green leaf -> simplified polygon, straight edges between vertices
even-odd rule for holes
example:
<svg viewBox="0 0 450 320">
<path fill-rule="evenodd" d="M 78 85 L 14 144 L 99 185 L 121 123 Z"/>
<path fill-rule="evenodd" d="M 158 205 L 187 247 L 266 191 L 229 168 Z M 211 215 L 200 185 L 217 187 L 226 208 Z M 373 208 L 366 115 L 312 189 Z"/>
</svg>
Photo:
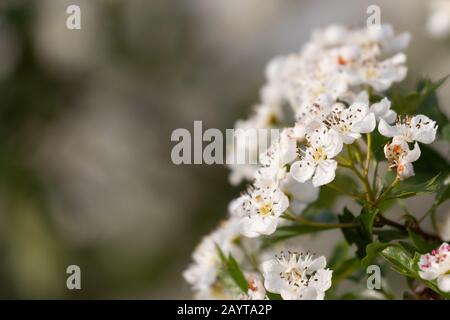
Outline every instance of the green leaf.
<svg viewBox="0 0 450 320">
<path fill-rule="evenodd" d="M 384 161 L 386 160 L 384 152 L 384 146 L 389 140 L 389 138 L 385 137 L 384 136 L 380 134 L 378 130 L 374 130 L 371 134 L 372 142 L 371 150 L 377 161 Z"/>
<path fill-rule="evenodd" d="M 397 186 L 390 192 L 388 197 L 384 198 L 387 200 L 392 199 L 403 199 L 419 195 L 427 194 L 436 192 L 440 185 L 438 180 L 439 174 L 425 182 L 415 184 L 411 182 L 405 182 L 401 183 Z"/>
<path fill-rule="evenodd" d="M 392 244 L 378 242 L 374 242 L 372 243 L 367 245 L 366 248 L 366 255 L 361 261 L 361 265 L 363 268 L 367 268 L 368 266 L 372 264 L 378 254 L 387 247 L 391 245 Z"/>
<path fill-rule="evenodd" d="M 414 245 L 411 242 L 407 241 L 398 241 L 398 245 L 400 245 L 405 251 L 411 255 L 414 255 L 416 251 L 416 249 Z"/>
<path fill-rule="evenodd" d="M 357 248 L 356 252 L 357 256 L 361 259 L 366 255 L 365 251 L 366 245 L 370 243 L 372 239 L 368 235 L 367 233 L 362 230 L 362 228 L 343 228 L 341 229 L 348 244 L 355 244 Z M 348 208 L 344 208 L 343 212 L 338 218 L 341 223 L 353 223 L 357 222 L 361 223 L 352 213 Z"/>
<path fill-rule="evenodd" d="M 243 291 L 241 292 L 247 293 L 248 289 L 248 283 L 245 277 L 238 264 L 234 258 L 231 254 L 226 258 L 221 248 L 216 244 L 216 248 L 223 267 L 223 271 L 231 277 L 236 285 Z"/>
<path fill-rule="evenodd" d="M 333 286 L 336 286 L 337 284 L 351 275 L 359 269 L 361 265 L 360 260 L 357 258 L 351 258 L 346 260 L 341 263 L 334 269 L 333 270 L 333 279 L 332 277 Z"/>
<path fill-rule="evenodd" d="M 415 269 L 413 261 L 405 250 L 399 246 L 395 245 L 391 245 L 380 252 L 381 256 L 389 262 L 394 270 L 406 276 L 415 278 L 417 277 L 417 273 Z"/>
<path fill-rule="evenodd" d="M 428 242 L 410 228 L 407 229 L 409 236 L 415 247 L 416 251 L 422 254 L 429 252 L 435 248 L 437 244 L 435 243 L 430 243 Z"/>
<path fill-rule="evenodd" d="M 389 95 L 392 102 L 392 108 L 398 113 L 402 115 L 423 114 L 428 116 L 437 122 L 441 129 L 448 123 L 446 116 L 440 111 L 436 94 L 436 90 L 446 81 L 449 76 L 448 75 L 435 82 L 434 82 L 427 78 L 421 79 L 418 83 L 415 91 L 406 93 L 398 87 L 395 87 L 390 90 Z"/>
<path fill-rule="evenodd" d="M 370 210 L 366 208 L 363 208 L 358 218 L 361 225 L 361 230 L 365 233 L 366 237 L 372 241 L 372 233 L 373 225 L 375 218 L 378 213 L 378 209 L 374 209 Z"/>
<path fill-rule="evenodd" d="M 266 290 L 266 294 L 270 301 L 271 300 L 283 300 L 280 294 L 274 293 L 267 291 Z"/>
<path fill-rule="evenodd" d="M 377 235 L 380 242 L 389 242 L 393 240 L 403 239 L 409 236 L 408 235 L 405 231 L 403 231 L 395 229 L 376 229 L 372 232 Z"/>
<path fill-rule="evenodd" d="M 441 184 L 436 194 L 434 203 L 432 205 L 436 207 L 443 203 L 449 199 L 450 199 L 450 175 L 446 177 L 446 178 Z"/>
<path fill-rule="evenodd" d="M 433 82 L 429 79 L 425 79 L 419 82 L 418 87 L 418 91 L 422 94 L 422 99 L 416 111 L 417 114 L 422 114 L 426 115 L 432 119 L 436 121 L 439 126 L 439 130 L 443 129 L 448 122 L 448 120 L 444 113 L 439 109 L 439 103 L 436 92 L 439 87 L 448 79 L 449 74 L 436 82 Z"/>
<path fill-rule="evenodd" d="M 246 279 L 237 262 L 231 254 L 229 254 L 228 261 L 228 271 L 236 283 L 241 289 L 245 294 L 248 290 L 248 283 Z"/>
<path fill-rule="evenodd" d="M 221 248 L 216 244 L 216 249 L 218 253 L 220 259 L 223 264 L 226 264 L 227 262 L 227 260 Z"/>
<path fill-rule="evenodd" d="M 404 93 L 398 91 L 391 94 L 392 108 L 400 114 L 414 114 L 419 107 L 423 99 L 422 95 L 418 92 L 411 92 L 405 95 Z"/>
</svg>

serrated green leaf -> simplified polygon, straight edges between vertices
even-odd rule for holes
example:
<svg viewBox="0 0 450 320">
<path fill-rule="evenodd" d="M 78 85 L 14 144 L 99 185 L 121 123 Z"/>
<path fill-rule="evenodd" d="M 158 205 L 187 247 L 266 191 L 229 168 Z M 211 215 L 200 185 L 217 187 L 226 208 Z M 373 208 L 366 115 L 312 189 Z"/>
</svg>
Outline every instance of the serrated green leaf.
<svg viewBox="0 0 450 320">
<path fill-rule="evenodd" d="M 421 183 L 413 184 L 411 180 L 408 182 L 401 183 L 390 192 L 388 197 L 385 198 L 385 200 L 396 199 L 403 199 L 415 196 L 426 194 L 433 193 L 437 191 L 440 185 L 438 179 L 440 175 L 439 174 L 425 182 Z"/>
<path fill-rule="evenodd" d="M 332 277 L 333 286 L 335 286 L 340 282 L 348 277 L 359 269 L 361 265 L 359 259 L 357 258 L 351 258 L 344 261 L 337 266 L 334 270 L 333 268 L 333 279 Z"/>
<path fill-rule="evenodd" d="M 367 239 L 371 241 L 372 239 L 372 233 L 373 225 L 375 218 L 378 213 L 378 209 L 374 209 L 370 210 L 366 208 L 363 208 L 358 218 L 360 222 L 362 230 L 366 235 Z"/>
<path fill-rule="evenodd" d="M 416 251 L 415 251 L 416 249 L 414 245 L 411 242 L 407 241 L 398 241 L 398 245 L 402 247 L 405 251 L 411 255 L 414 255 Z"/>
<path fill-rule="evenodd" d="M 371 239 L 366 232 L 363 231 L 362 228 L 342 228 L 341 230 L 348 244 L 355 244 L 357 248 L 356 254 L 361 260 L 365 255 L 365 249 L 367 245 L 371 242 Z M 338 216 L 340 223 L 354 223 L 356 222 L 361 223 L 353 214 L 349 209 L 345 207 L 342 214 Z"/>
<path fill-rule="evenodd" d="M 436 247 L 436 243 L 430 243 L 428 242 L 410 228 L 407 229 L 409 236 L 415 247 L 416 251 L 422 254 L 429 252 Z"/>
<path fill-rule="evenodd" d="M 395 245 L 391 245 L 380 252 L 381 256 L 390 263 L 391 267 L 396 271 L 406 276 L 410 277 L 417 278 L 417 273 L 414 266 L 412 258 L 408 254 L 404 249 L 399 246 Z"/>
<path fill-rule="evenodd" d="M 404 231 L 403 231 L 395 229 L 380 229 L 376 230 L 376 228 L 373 232 L 373 233 L 378 236 L 378 240 L 381 242 L 389 242 L 393 240 L 397 240 L 406 238 L 409 235 Z"/>
<path fill-rule="evenodd" d="M 439 130 L 445 127 L 448 122 L 448 120 L 444 113 L 439 109 L 439 103 L 436 92 L 439 87 L 448 79 L 449 75 L 448 75 L 437 81 L 435 83 L 429 79 L 425 79 L 419 82 L 417 91 L 421 93 L 422 97 L 423 97 L 417 109 L 416 113 L 425 115 L 436 121 L 439 126 Z"/>
<path fill-rule="evenodd" d="M 393 87 L 388 94 L 392 102 L 392 107 L 397 113 L 405 115 L 418 114 L 424 114 L 436 121 L 441 128 L 448 123 L 446 116 L 440 111 L 436 94 L 436 90 L 446 81 L 449 76 L 448 75 L 435 82 L 434 82 L 427 78 L 422 79 L 419 81 L 415 91 L 406 93 L 398 87 Z"/>
<path fill-rule="evenodd" d="M 366 248 L 366 256 L 361 260 L 361 264 L 362 268 L 366 268 L 373 263 L 377 255 L 383 250 L 387 247 L 391 245 L 392 244 L 378 242 L 374 242 L 372 243 L 367 245 Z"/>
</svg>

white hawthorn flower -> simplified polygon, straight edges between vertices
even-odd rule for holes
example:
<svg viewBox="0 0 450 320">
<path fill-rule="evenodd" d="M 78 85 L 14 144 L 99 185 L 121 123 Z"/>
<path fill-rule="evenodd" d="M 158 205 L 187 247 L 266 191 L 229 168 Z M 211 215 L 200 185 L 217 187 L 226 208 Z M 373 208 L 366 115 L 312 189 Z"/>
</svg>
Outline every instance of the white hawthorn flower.
<svg viewBox="0 0 450 320">
<path fill-rule="evenodd" d="M 397 137 L 397 139 L 402 139 L 409 143 L 416 141 L 421 143 L 428 144 L 432 143 L 435 139 L 437 128 L 437 123 L 424 115 L 417 115 L 412 117 L 408 116 L 398 121 L 392 126 L 388 125 L 383 119 L 380 119 L 378 129 L 380 133 L 384 136 L 389 137 Z"/>
<path fill-rule="evenodd" d="M 420 158 L 421 152 L 417 142 L 415 144 L 413 150 L 410 150 L 407 142 L 402 139 L 398 139 L 394 138 L 390 144 L 386 144 L 384 148 L 384 152 L 387 159 L 389 163 L 389 170 L 396 170 L 397 176 L 400 180 L 402 180 L 415 175 L 412 163 Z"/>
<path fill-rule="evenodd" d="M 280 216 L 289 206 L 289 201 L 287 196 L 276 186 L 266 185 L 264 184 L 260 186 L 256 185 L 248 189 L 246 194 L 242 195 L 237 201 L 234 212 L 232 214 L 239 219 L 240 227 L 240 231 L 244 236 L 252 238 L 262 235 L 268 235 L 273 233 L 276 229 Z"/>
<path fill-rule="evenodd" d="M 450 245 L 444 242 L 438 249 L 434 250 L 430 253 L 421 256 L 418 264 L 420 269 L 419 274 L 421 278 L 425 280 L 432 281 L 437 280 L 437 284 L 439 289 L 444 292 L 450 292 Z"/>
<path fill-rule="evenodd" d="M 326 260 L 324 256 L 316 258 L 310 253 L 286 252 L 282 251 L 280 255 L 276 255 L 274 259 L 266 261 L 262 264 L 262 269 L 265 289 L 271 292 L 280 294 L 284 300 L 320 300 L 324 299 L 325 293 L 331 286 L 332 271 L 326 268 Z"/>
<path fill-rule="evenodd" d="M 304 183 L 312 178 L 312 183 L 314 187 L 318 187 L 322 185 L 327 184 L 334 180 L 335 176 L 335 171 L 337 167 L 337 161 L 332 159 L 341 152 L 343 145 L 343 143 L 338 133 L 331 129 L 322 128 L 316 130 L 308 139 L 309 145 L 304 152 L 302 159 L 293 163 L 290 171 L 293 177 L 298 181 Z"/>
<path fill-rule="evenodd" d="M 341 103 L 337 103 L 333 108 L 332 117 L 330 121 L 331 123 L 331 127 L 339 133 L 344 144 L 352 144 L 356 139 L 360 138 L 362 133 L 368 133 L 373 131 L 376 126 L 376 120 L 375 115 L 371 112 L 369 112 L 368 104 L 361 102 L 356 102 L 347 108 Z"/>
</svg>

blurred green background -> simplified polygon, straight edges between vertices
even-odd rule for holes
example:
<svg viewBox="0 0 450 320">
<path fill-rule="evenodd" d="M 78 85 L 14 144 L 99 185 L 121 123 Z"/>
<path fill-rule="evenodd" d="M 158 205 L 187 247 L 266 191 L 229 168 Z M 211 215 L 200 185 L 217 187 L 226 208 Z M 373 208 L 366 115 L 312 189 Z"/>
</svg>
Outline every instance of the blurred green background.
<svg viewBox="0 0 450 320">
<path fill-rule="evenodd" d="M 430 39 L 425 30 L 426 0 L 379 1 L 347 0 L 343 1 L 243 0 L 217 1 L 205 0 L 151 1 L 129 0 L 1 0 L 0 5 L 0 298 L 190 298 L 190 292 L 181 275 L 197 242 L 225 215 L 228 201 L 239 193 L 239 188 L 229 187 L 226 168 L 219 166 L 176 166 L 170 161 L 171 133 L 176 128 L 193 129 L 193 120 L 202 120 L 204 128 L 231 128 L 235 120 L 246 115 L 258 98 L 258 89 L 263 82 L 264 65 L 272 56 L 297 50 L 307 38 L 312 29 L 332 23 L 344 23 L 356 26 L 365 25 L 367 5 L 377 3 L 382 8 L 382 21 L 392 23 L 398 32 L 411 31 L 413 38 L 408 54 L 411 82 L 421 74 L 428 74 L 436 79 L 442 77 L 450 64 L 449 44 Z M 66 290 L 66 267 L 72 264 L 80 265 L 82 274 L 82 290 Z M 68 30 L 66 8 L 72 4 L 81 6 L 82 30 Z M 449 107 L 448 83 L 441 91 L 442 105 Z"/>
</svg>

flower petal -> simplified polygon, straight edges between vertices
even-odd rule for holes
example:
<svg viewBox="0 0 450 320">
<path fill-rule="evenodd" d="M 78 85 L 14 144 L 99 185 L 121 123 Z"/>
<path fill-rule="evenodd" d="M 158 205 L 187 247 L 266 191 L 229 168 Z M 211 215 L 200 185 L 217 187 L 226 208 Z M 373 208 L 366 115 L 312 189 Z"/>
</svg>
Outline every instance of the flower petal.
<svg viewBox="0 0 450 320">
<path fill-rule="evenodd" d="M 307 181 L 312 177 L 314 173 L 316 168 L 315 164 L 311 161 L 307 160 L 302 160 L 295 162 L 291 167 L 290 172 L 293 178 L 298 181 L 303 183 Z"/>
<path fill-rule="evenodd" d="M 424 115 L 416 115 L 411 120 L 411 126 L 413 134 L 413 139 L 419 142 L 426 144 L 430 144 L 435 140 L 437 128 L 436 122 Z"/>
<path fill-rule="evenodd" d="M 374 113 L 370 112 L 364 119 L 359 122 L 355 123 L 352 127 L 353 131 L 360 133 L 367 133 L 371 132 L 375 129 L 376 125 L 376 118 Z"/>
<path fill-rule="evenodd" d="M 337 167 L 337 162 L 334 160 L 324 160 L 319 163 L 316 169 L 315 174 L 312 180 L 313 185 L 314 187 L 318 187 L 329 183 L 334 180 L 335 176 L 335 171 Z"/>
<path fill-rule="evenodd" d="M 450 292 L 450 276 L 449 274 L 445 274 L 438 277 L 437 282 L 439 289 L 444 292 Z"/>
<path fill-rule="evenodd" d="M 309 272 L 313 272 L 326 267 L 326 259 L 324 256 L 320 256 L 312 261 L 311 262 L 308 266 L 308 270 Z"/>
<path fill-rule="evenodd" d="M 323 141 L 324 145 L 323 146 L 328 158 L 333 158 L 341 152 L 343 147 L 343 142 L 341 136 L 338 132 L 333 129 L 330 129 L 326 134 Z"/>
<path fill-rule="evenodd" d="M 409 151 L 406 156 L 405 159 L 405 161 L 409 162 L 413 162 L 419 159 L 420 155 L 421 155 L 421 151 L 417 142 L 416 142 L 414 146 L 414 149 Z"/>
<path fill-rule="evenodd" d="M 312 287 L 305 287 L 301 289 L 300 288 L 298 295 L 297 294 L 297 299 L 302 300 L 323 300 L 324 296 L 324 293 L 316 289 L 318 288 Z"/>
<path fill-rule="evenodd" d="M 378 129 L 381 135 L 388 137 L 400 136 L 400 133 L 397 127 L 388 125 L 386 121 L 384 119 L 380 119 L 379 126 L 378 124 Z"/>
</svg>

